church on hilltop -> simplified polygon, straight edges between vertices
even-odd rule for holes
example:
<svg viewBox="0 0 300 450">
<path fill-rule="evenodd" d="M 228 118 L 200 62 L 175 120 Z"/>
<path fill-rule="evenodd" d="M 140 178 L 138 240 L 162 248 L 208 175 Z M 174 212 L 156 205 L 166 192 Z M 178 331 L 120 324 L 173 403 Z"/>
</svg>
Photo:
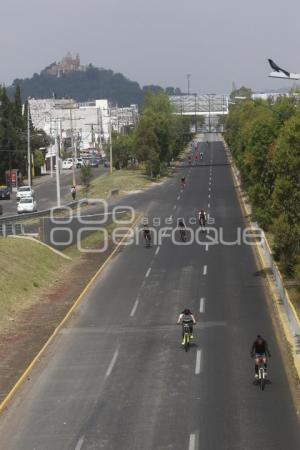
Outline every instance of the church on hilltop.
<svg viewBox="0 0 300 450">
<path fill-rule="evenodd" d="M 49 75 L 57 77 L 67 74 L 80 71 L 84 71 L 86 70 L 86 66 L 82 66 L 80 62 L 80 57 L 78 53 L 76 55 L 74 59 L 69 51 L 66 56 L 62 58 L 60 62 L 52 64 L 51 66 L 46 69 L 46 73 Z"/>
</svg>

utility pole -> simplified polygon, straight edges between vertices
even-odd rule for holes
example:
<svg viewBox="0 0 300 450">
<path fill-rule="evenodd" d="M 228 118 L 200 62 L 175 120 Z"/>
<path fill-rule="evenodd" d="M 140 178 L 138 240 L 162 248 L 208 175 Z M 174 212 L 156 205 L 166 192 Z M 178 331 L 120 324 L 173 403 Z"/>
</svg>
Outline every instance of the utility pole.
<svg viewBox="0 0 300 450">
<path fill-rule="evenodd" d="M 27 169 L 28 175 L 28 184 L 31 188 L 32 185 L 32 181 L 31 164 L 31 155 L 30 136 L 30 110 L 29 97 L 27 100 L 27 157 L 28 171 Z"/>
<path fill-rule="evenodd" d="M 191 74 L 187 74 L 187 78 L 188 88 L 188 95 L 190 95 L 190 82 Z"/>
<path fill-rule="evenodd" d="M 109 109 L 109 131 L 110 147 L 110 174 L 112 174 L 112 166 L 113 162 L 112 153 L 112 128 L 111 113 L 111 109 Z"/>
<path fill-rule="evenodd" d="M 75 168 L 76 152 L 74 144 L 73 124 L 73 122 L 72 107 L 71 109 L 70 107 L 70 117 L 71 135 L 71 143 L 73 156 L 72 175 L 72 180 L 73 186 L 76 186 L 76 173 Z"/>
<path fill-rule="evenodd" d="M 50 173 L 51 179 L 53 176 L 53 157 L 52 159 L 53 153 L 53 149 L 52 132 L 52 119 L 50 119 L 50 134 L 51 138 L 50 153 Z"/>
<path fill-rule="evenodd" d="M 60 159 L 59 155 L 60 151 L 60 140 L 58 134 L 58 130 L 57 128 L 56 139 L 56 178 L 57 198 L 57 207 L 60 207 L 61 205 L 60 185 Z M 60 123 L 60 128 L 61 126 L 61 121 Z"/>
</svg>

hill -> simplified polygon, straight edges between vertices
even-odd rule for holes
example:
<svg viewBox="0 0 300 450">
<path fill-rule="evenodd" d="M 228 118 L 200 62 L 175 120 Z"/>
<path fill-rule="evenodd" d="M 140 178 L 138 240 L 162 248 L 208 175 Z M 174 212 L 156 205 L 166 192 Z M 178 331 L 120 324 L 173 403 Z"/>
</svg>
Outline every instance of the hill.
<svg viewBox="0 0 300 450">
<path fill-rule="evenodd" d="M 145 93 L 150 90 L 152 91 L 163 90 L 160 86 L 144 86 L 142 89 L 137 82 L 130 80 L 120 73 L 116 73 L 111 70 L 101 68 L 97 68 L 90 64 L 82 70 L 75 71 L 67 73 L 63 73 L 58 76 L 52 74 L 53 68 L 57 63 L 53 63 L 45 69 L 40 72 L 40 74 L 35 73 L 32 78 L 20 79 L 15 79 L 10 87 L 7 88 L 7 92 L 10 97 L 14 95 L 15 89 L 19 84 L 23 100 L 29 97 L 37 98 L 62 97 L 72 98 L 80 102 L 89 101 L 97 99 L 106 98 L 114 104 L 121 106 L 128 106 L 132 104 L 142 105 Z M 167 93 L 180 92 L 180 89 L 167 88 Z"/>
</svg>

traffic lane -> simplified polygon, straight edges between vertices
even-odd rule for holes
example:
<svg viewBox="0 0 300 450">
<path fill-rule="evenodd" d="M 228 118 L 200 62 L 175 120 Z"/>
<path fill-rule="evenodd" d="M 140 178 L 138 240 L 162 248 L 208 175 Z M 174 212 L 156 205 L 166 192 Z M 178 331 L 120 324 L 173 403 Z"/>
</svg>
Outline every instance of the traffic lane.
<svg viewBox="0 0 300 450">
<path fill-rule="evenodd" d="M 132 270 L 128 270 L 128 257 L 126 250 L 118 255 L 113 264 L 114 268 L 109 267 L 93 288 L 88 294 L 88 299 L 83 303 L 67 326 L 61 333 L 46 353 L 43 364 L 36 367 L 30 377 L 31 382 L 26 384 L 12 402 L 8 412 L 0 421 L 0 435 L 4 436 L 3 443 L 7 449 L 30 449 L 35 448 L 52 449 L 73 448 L 73 440 L 77 438 L 78 431 L 87 421 L 96 404 L 101 403 L 102 388 L 106 386 L 107 375 L 115 353 L 123 343 L 127 331 L 120 327 L 128 322 L 133 299 L 137 292 L 137 288 L 144 278 L 145 271 L 142 265 L 143 259 L 146 267 L 151 254 L 143 249 L 132 247 L 128 251 L 137 252 L 137 257 L 129 258 Z M 12 432 L 17 429 L 19 434 Z"/>
<path fill-rule="evenodd" d="M 208 267 L 208 280 L 219 280 L 211 284 L 211 291 L 208 295 L 206 314 L 216 318 L 219 314 L 231 325 L 228 329 L 231 335 L 231 366 L 235 368 L 232 374 L 232 382 L 238 386 L 235 395 L 235 402 L 240 412 L 239 417 L 239 429 L 241 433 L 240 441 L 236 448 L 284 448 L 285 442 L 289 442 L 289 448 L 298 448 L 300 440 L 299 431 L 299 425 L 294 405 L 291 396 L 283 363 L 275 337 L 273 327 L 265 297 L 264 279 L 255 262 L 253 251 L 249 245 L 219 245 L 210 247 L 207 255 Z M 214 199 L 212 205 L 212 214 L 219 218 L 219 226 L 225 226 L 230 238 L 234 238 L 236 228 L 245 226 L 240 210 L 236 194 L 232 185 L 228 167 L 218 169 L 214 187 Z M 274 384 L 267 386 L 265 401 L 257 405 L 257 391 L 256 386 L 252 386 L 254 363 L 249 357 L 251 344 L 258 333 L 262 333 L 268 340 L 273 354 L 270 370 L 270 377 Z M 208 420 L 213 420 L 214 411 L 208 410 Z M 222 286 L 223 292 L 217 287 Z M 249 379 L 249 384 L 244 382 Z"/>
</svg>

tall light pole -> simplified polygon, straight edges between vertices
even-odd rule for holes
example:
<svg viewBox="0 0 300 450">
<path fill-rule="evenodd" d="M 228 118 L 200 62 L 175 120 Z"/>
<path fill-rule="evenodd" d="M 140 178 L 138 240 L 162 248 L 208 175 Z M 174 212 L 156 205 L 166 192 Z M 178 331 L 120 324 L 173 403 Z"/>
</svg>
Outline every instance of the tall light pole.
<svg viewBox="0 0 300 450">
<path fill-rule="evenodd" d="M 32 181 L 31 164 L 31 155 L 30 136 L 30 110 L 29 97 L 27 100 L 27 159 L 28 171 L 27 169 L 28 175 L 28 184 L 31 188 L 32 185 Z"/>
<path fill-rule="evenodd" d="M 60 159 L 59 155 L 60 151 L 60 140 L 58 137 L 58 128 L 57 126 L 56 141 L 56 178 L 57 198 L 57 207 L 60 207 L 61 205 L 60 185 Z M 60 122 L 60 128 L 61 126 L 61 120 Z"/>
<path fill-rule="evenodd" d="M 111 109 L 109 109 L 109 131 L 110 149 L 110 174 L 112 174 L 112 166 L 113 162 L 112 151 L 112 128 L 111 113 Z"/>
<path fill-rule="evenodd" d="M 189 96 L 190 94 L 190 82 L 191 74 L 187 74 L 187 78 L 188 88 L 188 92 L 187 92 Z"/>
</svg>

